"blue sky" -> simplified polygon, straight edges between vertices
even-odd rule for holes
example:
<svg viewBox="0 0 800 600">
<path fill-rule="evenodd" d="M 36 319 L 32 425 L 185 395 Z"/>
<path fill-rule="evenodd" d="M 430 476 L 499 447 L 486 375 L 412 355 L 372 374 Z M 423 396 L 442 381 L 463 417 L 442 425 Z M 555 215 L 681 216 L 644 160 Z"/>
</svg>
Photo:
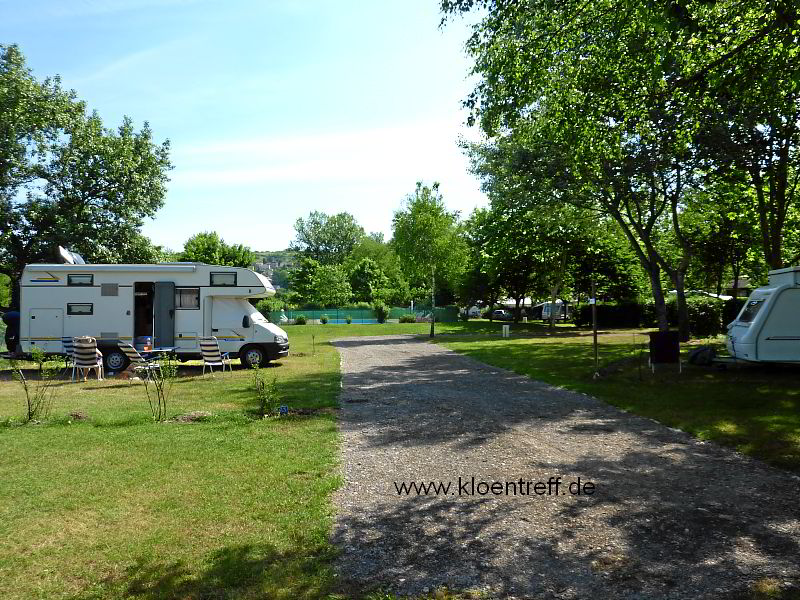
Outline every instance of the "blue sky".
<svg viewBox="0 0 800 600">
<path fill-rule="evenodd" d="M 18 43 L 37 77 L 60 74 L 64 83 L 101 115 L 107 126 L 116 126 L 126 114 L 138 125 L 148 120 L 157 140 L 170 139 L 174 166 L 165 207 L 143 230 L 157 243 L 178 250 L 187 238 L 198 231 L 217 230 L 228 242 L 243 243 L 260 250 L 285 248 L 293 237 L 293 222 L 314 209 L 329 213 L 349 210 L 367 230 L 390 234 L 392 214 L 418 181 L 439 181 L 447 205 L 466 214 L 486 201 L 457 144 L 460 134 L 475 140 L 477 133 L 464 126 L 466 115 L 459 105 L 471 88 L 463 45 L 468 33 L 467 23 L 457 22 L 439 30 L 438 0 L 285 0 L 279 1 L 125 0 L 0 1 L 0 43 Z"/>
</svg>

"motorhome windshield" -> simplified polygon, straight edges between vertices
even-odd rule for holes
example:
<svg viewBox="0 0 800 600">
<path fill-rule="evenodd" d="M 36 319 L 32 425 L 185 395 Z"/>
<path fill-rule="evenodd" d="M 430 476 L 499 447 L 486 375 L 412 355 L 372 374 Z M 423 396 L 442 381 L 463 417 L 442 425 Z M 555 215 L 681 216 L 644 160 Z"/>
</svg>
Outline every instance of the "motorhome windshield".
<svg viewBox="0 0 800 600">
<path fill-rule="evenodd" d="M 747 303 L 739 316 L 737 320 L 740 322 L 748 323 L 753 321 L 763 305 L 765 299 L 759 299 L 755 300 L 752 300 Z"/>
</svg>

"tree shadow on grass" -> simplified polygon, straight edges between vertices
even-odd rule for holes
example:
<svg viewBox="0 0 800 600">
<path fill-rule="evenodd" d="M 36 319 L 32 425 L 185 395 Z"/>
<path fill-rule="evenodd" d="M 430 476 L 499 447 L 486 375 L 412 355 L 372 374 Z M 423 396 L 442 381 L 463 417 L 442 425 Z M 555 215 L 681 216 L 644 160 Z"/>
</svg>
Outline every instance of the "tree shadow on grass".
<svg viewBox="0 0 800 600">
<path fill-rule="evenodd" d="M 123 576 L 107 578 L 98 588 L 77 594 L 70 600 L 101 600 L 113 596 L 146 600 L 187 599 L 284 598 L 325 598 L 331 580 L 330 561 L 333 551 L 327 546 L 305 548 L 301 547 L 281 552 L 269 543 L 226 546 L 213 553 L 202 569 L 194 569 L 182 561 L 157 562 L 142 558 L 126 569 Z"/>
</svg>

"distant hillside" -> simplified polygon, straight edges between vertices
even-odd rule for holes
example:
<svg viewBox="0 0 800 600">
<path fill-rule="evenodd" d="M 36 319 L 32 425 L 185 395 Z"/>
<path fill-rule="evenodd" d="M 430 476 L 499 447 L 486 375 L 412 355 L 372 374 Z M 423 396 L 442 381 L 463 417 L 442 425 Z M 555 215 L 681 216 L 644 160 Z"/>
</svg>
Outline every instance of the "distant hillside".
<svg viewBox="0 0 800 600">
<path fill-rule="evenodd" d="M 253 251 L 257 258 L 253 266 L 254 270 L 263 274 L 270 278 L 276 289 L 285 288 L 288 286 L 288 275 L 295 263 L 296 254 L 288 249 L 280 251 Z"/>
<path fill-rule="evenodd" d="M 277 268 L 290 267 L 294 265 L 296 253 L 288 249 L 284 250 L 276 251 L 254 251 L 254 253 L 258 258 L 257 263 L 273 265 L 273 268 Z"/>
</svg>

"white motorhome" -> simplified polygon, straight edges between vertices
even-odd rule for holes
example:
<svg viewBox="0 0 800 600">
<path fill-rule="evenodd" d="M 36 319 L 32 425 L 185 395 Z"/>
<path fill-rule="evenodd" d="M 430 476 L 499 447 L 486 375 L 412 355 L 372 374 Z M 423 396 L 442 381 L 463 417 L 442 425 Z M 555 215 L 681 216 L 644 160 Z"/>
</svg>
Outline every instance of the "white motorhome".
<svg viewBox="0 0 800 600">
<path fill-rule="evenodd" d="M 768 285 L 757 289 L 752 292 L 736 319 L 728 325 L 727 350 L 736 358 L 754 362 L 800 362 L 800 266 L 796 266 L 777 270 L 770 271 Z"/>
<path fill-rule="evenodd" d="M 127 364 L 127 359 L 118 346 L 119 341 L 133 344 L 139 339 L 150 337 L 155 347 L 174 347 L 180 361 L 200 357 L 199 337 L 216 336 L 222 352 L 238 355 L 244 365 L 264 364 L 270 360 L 288 355 L 289 347 L 286 331 L 267 321 L 247 299 L 273 296 L 275 291 L 269 279 L 248 269 L 208 265 L 200 263 L 166 263 L 161 264 L 32 264 L 25 267 L 21 280 L 20 345 L 23 353 L 30 353 L 33 347 L 39 347 L 47 353 L 63 353 L 62 337 L 91 336 L 96 338 L 108 370 L 122 370 Z"/>
</svg>

